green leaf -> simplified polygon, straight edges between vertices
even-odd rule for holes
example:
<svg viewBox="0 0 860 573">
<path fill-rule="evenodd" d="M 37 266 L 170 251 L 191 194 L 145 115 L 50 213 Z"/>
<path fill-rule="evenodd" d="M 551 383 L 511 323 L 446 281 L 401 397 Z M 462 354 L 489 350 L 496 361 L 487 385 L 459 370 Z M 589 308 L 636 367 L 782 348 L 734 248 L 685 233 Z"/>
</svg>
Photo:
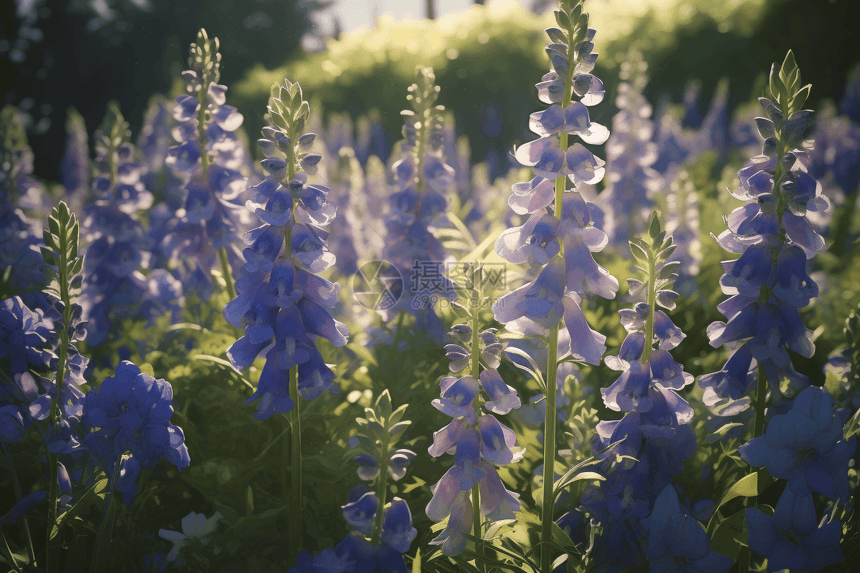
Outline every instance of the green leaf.
<svg viewBox="0 0 860 573">
<path fill-rule="evenodd" d="M 46 264 L 56 267 L 58 267 L 60 263 L 59 259 L 55 253 L 49 249 L 45 247 L 40 247 L 41 252 L 44 260 Z"/>
<path fill-rule="evenodd" d="M 722 521 L 711 536 L 711 550 L 736 560 L 743 548 L 747 546 L 747 532 L 745 518 L 746 508 L 743 508 Z"/>
<path fill-rule="evenodd" d="M 764 470 L 760 470 L 744 477 L 731 486 L 717 506 L 707 528 L 709 534 L 713 533 L 716 526 L 716 521 L 720 508 L 724 506 L 729 502 L 739 497 L 749 497 L 761 495 L 769 486 L 777 481 Z"/>
<path fill-rule="evenodd" d="M 795 109 L 801 109 L 806 102 L 811 91 L 811 84 L 808 84 L 796 92 L 793 98 L 792 103 L 792 107 Z"/>
<path fill-rule="evenodd" d="M 421 552 L 419 547 L 416 551 L 416 554 L 413 560 L 412 567 L 412 573 L 421 573 Z"/>
<path fill-rule="evenodd" d="M 61 531 L 63 527 L 78 515 L 95 503 L 108 487 L 108 478 L 102 478 L 86 491 L 76 503 L 67 511 L 60 516 L 52 529 L 49 539 L 53 539 Z"/>
</svg>

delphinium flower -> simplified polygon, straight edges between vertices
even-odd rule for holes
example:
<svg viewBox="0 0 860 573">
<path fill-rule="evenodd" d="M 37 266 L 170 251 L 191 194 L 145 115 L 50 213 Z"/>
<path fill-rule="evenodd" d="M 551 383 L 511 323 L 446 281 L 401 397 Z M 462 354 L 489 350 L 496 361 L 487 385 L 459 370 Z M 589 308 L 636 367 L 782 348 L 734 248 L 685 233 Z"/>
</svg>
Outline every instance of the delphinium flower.
<svg viewBox="0 0 860 573">
<path fill-rule="evenodd" d="M 403 557 L 418 533 L 413 526 L 410 508 L 405 500 L 395 496 L 388 501 L 389 480 L 396 482 L 404 478 L 408 466 L 416 454 L 410 450 L 396 447 L 403 432 L 412 422 L 403 419 L 407 404 L 393 410 L 390 393 L 386 389 L 377 399 L 374 406 L 365 409 L 366 418 L 357 418 L 360 430 L 350 440 L 356 454 L 355 460 L 359 463 L 358 475 L 362 480 L 376 483 L 372 490 L 363 484 L 355 488 L 349 495 L 348 503 L 342 507 L 345 520 L 354 529 L 333 549 L 328 549 L 314 557 L 305 552 L 299 554 L 296 565 L 289 573 L 313 573 L 319 571 L 331 572 L 404 573 L 408 570 Z"/>
<path fill-rule="evenodd" d="M 373 156 L 386 163 L 391 152 L 391 146 L 381 121 L 379 112 L 372 109 L 369 113 L 360 117 L 356 121 L 356 136 L 355 153 L 362 166 L 366 166 L 368 159 Z"/>
<path fill-rule="evenodd" d="M 146 187 L 152 191 L 170 210 L 175 211 L 183 207 L 183 193 L 184 180 L 176 175 L 167 165 L 169 150 L 174 140 L 171 133 L 178 123 L 173 116 L 173 104 L 162 96 L 155 96 L 151 100 L 145 113 L 142 127 L 138 137 L 137 144 L 142 156 L 141 166 L 143 171 L 142 179 Z"/>
<path fill-rule="evenodd" d="M 260 400 L 255 418 L 262 420 L 277 414 L 290 413 L 292 448 L 292 491 L 294 539 L 301 538 L 301 451 L 300 400 L 313 399 L 333 387 L 334 374 L 325 363 L 316 344 L 317 338 L 325 338 L 336 347 L 345 346 L 348 336 L 348 328 L 333 318 L 327 309 L 337 305 L 340 286 L 317 275 L 335 264 L 335 258 L 326 245 L 327 233 L 323 230 L 336 216 L 336 206 L 328 201 L 329 188 L 307 182 L 322 157 L 308 152 L 316 135 L 303 132 L 309 115 L 309 104 L 303 100 L 300 85 L 286 80 L 272 86 L 268 108 L 270 125 L 264 128 L 258 145 L 267 157 L 260 162 L 269 175 L 260 183 L 250 188 L 247 207 L 264 225 L 245 233 L 245 274 L 236 281 L 237 297 L 224 307 L 224 317 L 235 328 L 244 328 L 244 335 L 226 351 L 235 368 L 246 368 L 265 350 L 265 363 L 255 392 L 247 401 Z"/>
<path fill-rule="evenodd" d="M 338 212 L 343 220 L 330 233 L 328 241 L 329 247 L 336 257 L 338 271 L 345 276 L 355 273 L 358 268 L 359 260 L 377 259 L 382 247 L 382 227 L 378 218 L 371 213 L 372 209 L 364 193 L 365 186 L 364 173 L 351 147 L 344 146 L 339 149 L 331 167 L 329 167 L 327 181 L 331 186 L 337 205 Z"/>
<path fill-rule="evenodd" d="M 787 486 L 777 503 L 772 516 L 766 514 L 756 508 L 748 509 L 746 515 L 749 548 L 754 552 L 768 559 L 768 571 L 796 570 L 811 571 L 822 569 L 828 565 L 842 562 L 843 558 L 839 543 L 842 533 L 842 529 L 839 520 L 823 518 L 819 526 L 812 495 L 799 496 L 793 492 L 791 486 Z"/>
<path fill-rule="evenodd" d="M 728 79 L 723 77 L 718 84 L 712 99 L 709 109 L 696 133 L 692 143 L 693 155 L 705 151 L 713 151 L 720 157 L 724 157 L 728 150 L 729 132 L 728 107 Z"/>
<path fill-rule="evenodd" d="M 676 270 L 680 278 L 676 282 L 676 289 L 682 296 L 691 296 L 697 289 L 695 278 L 698 274 L 702 257 L 700 234 L 700 221 L 698 193 L 687 169 L 681 169 L 666 191 L 666 231 L 673 239 L 676 249 L 671 259 L 680 263 Z"/>
<path fill-rule="evenodd" d="M 55 374 L 47 393 L 47 400 L 39 399 L 31 405 L 30 412 L 35 419 L 46 420 L 48 429 L 43 438 L 46 442 L 50 475 L 48 487 L 48 513 L 49 533 L 56 522 L 60 489 L 60 478 L 64 482 L 63 489 L 70 489 L 68 473 L 57 454 L 71 455 L 80 448 L 77 436 L 83 409 L 83 395 L 79 388 L 88 361 L 78 353 L 75 342 L 86 337 L 86 326 L 81 320 L 82 308 L 74 302 L 81 290 L 84 258 L 78 255 L 80 228 L 77 218 L 63 201 L 52 211 L 43 235 L 45 246 L 41 248 L 44 261 L 43 272 L 50 281 L 45 291 L 55 297 L 57 314 L 53 319 L 56 336 L 56 363 L 51 361 L 50 368 Z M 59 546 L 60 536 L 49 537 L 46 553 L 47 570 L 51 571 Z"/>
<path fill-rule="evenodd" d="M 535 176 L 531 181 L 514 184 L 509 203 L 516 213 L 530 216 L 525 225 L 505 231 L 496 243 L 496 252 L 506 260 L 516 264 L 527 263 L 538 272 L 537 278 L 498 299 L 492 307 L 496 319 L 514 333 L 545 337 L 548 349 L 545 435 L 544 442 L 544 484 L 552 483 L 556 451 L 556 392 L 558 360 L 569 353 L 572 359 L 598 364 L 605 349 L 605 337 L 590 328 L 579 304 L 593 296 L 615 298 L 618 282 L 593 260 L 592 253 L 600 251 L 607 243 L 607 236 L 592 224 L 592 211 L 575 188 L 582 183 L 595 184 L 604 177 L 604 162 L 578 142 L 569 145 L 569 135 L 578 136 L 585 144 L 601 144 L 608 138 L 608 129 L 590 120 L 587 107 L 600 103 L 604 97 L 603 82 L 590 73 L 598 56 L 593 51 L 595 30 L 588 28 L 588 15 L 582 12 L 582 3 L 561 0 L 555 14 L 559 27 L 546 30 L 552 42 L 546 48 L 553 69 L 537 85 L 540 100 L 552 106 L 530 116 L 530 127 L 542 137 L 516 149 L 515 156 L 520 163 L 534 168 Z M 541 571 L 550 570 L 551 552 L 548 545 L 552 538 L 552 487 L 544 487 L 541 535 L 545 544 L 541 554 Z M 568 343 L 559 351 L 559 326 L 562 319 L 569 334 Z M 566 193 L 567 178 L 576 186 Z"/>
<path fill-rule="evenodd" d="M 479 265 L 470 265 L 465 269 L 464 288 L 469 300 L 461 307 L 467 312 L 468 324 L 455 324 L 449 333 L 452 344 L 445 346 L 452 375 L 440 379 L 441 397 L 433 402 L 433 406 L 453 419 L 448 425 L 434 433 L 432 446 L 428 450 L 433 458 L 455 450 L 456 458 L 452 466 L 432 489 L 433 497 L 426 508 L 427 515 L 435 522 L 447 521 L 446 527 L 430 544 L 442 546 L 443 553 L 452 557 L 462 552 L 466 545 L 466 533 L 483 540 L 485 518 L 490 522 L 513 518 L 520 507 L 519 495 L 506 489 L 495 468 L 522 460 L 524 449 L 518 448 L 515 432 L 497 420 L 496 415 L 504 415 L 522 406 L 516 390 L 504 382 L 496 368 L 500 365 L 503 346 L 492 328 L 481 331 L 481 309 L 487 305 L 488 299 L 482 299 L 480 290 L 484 280 L 484 269 Z"/>
<path fill-rule="evenodd" d="M 647 82 L 647 65 L 640 52 L 634 51 L 627 55 L 621 66 L 618 94 L 615 103 L 620 112 L 613 117 L 612 134 L 607 141 L 606 152 L 607 187 L 597 200 L 601 208 L 606 214 L 605 230 L 612 244 L 620 249 L 624 247 L 631 236 L 641 234 L 647 221 L 647 215 L 653 206 L 652 196 L 663 184 L 659 175 L 651 166 L 657 158 L 656 144 L 651 141 L 654 131 L 651 106 L 642 94 Z"/>
<path fill-rule="evenodd" d="M 40 229 L 37 223 L 26 216 L 20 208 L 27 202 L 21 198 L 40 191 L 40 185 L 30 177 L 33 169 L 33 155 L 27 141 L 24 122 L 18 109 L 7 105 L 0 112 L 0 292 L 6 297 L 12 294 L 41 289 L 45 282 L 40 270 L 41 258 L 38 250 Z"/>
<path fill-rule="evenodd" d="M 789 350 L 809 358 L 815 352 L 811 333 L 803 324 L 799 311 L 818 295 L 818 286 L 807 273 L 807 260 L 825 248 L 824 239 L 814 231 L 807 218 L 807 212 L 827 209 L 829 200 L 821 194 L 821 187 L 809 173 L 809 154 L 801 146 L 811 127 L 812 111 L 801 109 L 811 86 L 801 88 L 799 72 L 790 51 L 781 69 L 772 68 L 768 98 L 759 98 L 767 117 L 755 119 L 759 130 L 764 139 L 763 154 L 752 158 L 751 164 L 739 171 L 740 184 L 732 195 L 749 203 L 734 210 L 726 219 L 727 229 L 715 239 L 728 252 L 741 254 L 740 259 L 723 262 L 724 273 L 720 280 L 722 292 L 732 297 L 717 306 L 728 321 L 712 323 L 708 328 L 709 343 L 716 348 L 731 344 L 734 353 L 721 371 L 700 377 L 699 384 L 705 390 L 703 400 L 707 406 L 735 411 L 744 407 L 754 390 L 756 399 L 754 437 L 762 433 L 768 384 L 772 403 L 777 406 L 784 400 L 786 391 L 790 397 L 809 385 L 807 377 L 793 370 Z"/>
<path fill-rule="evenodd" d="M 86 281 L 83 288 L 82 304 L 85 316 L 90 325 L 88 344 L 96 346 L 105 341 L 121 319 L 138 315 L 147 291 L 146 281 L 140 270 L 148 267 L 149 257 L 143 226 L 138 219 L 138 211 L 148 209 L 153 201 L 153 197 L 140 180 L 141 169 L 135 160 L 135 149 L 128 141 L 128 125 L 115 102 L 110 104 L 104 121 L 95 135 L 96 143 L 95 175 L 92 182 L 95 201 L 85 208 L 84 235 L 88 241 L 86 265 Z"/>
<path fill-rule="evenodd" d="M 83 117 L 74 108 L 70 108 L 68 114 L 66 122 L 66 147 L 60 164 L 61 182 L 66 191 L 66 197 L 75 196 L 77 201 L 81 201 L 90 188 L 90 166 L 88 140 L 87 132 Z"/>
<path fill-rule="evenodd" d="M 639 541 L 642 525 L 639 521 L 651 512 L 657 495 L 683 470 L 684 463 L 695 451 L 696 437 L 689 425 L 694 411 L 678 392 L 693 382 L 693 378 L 669 353 L 686 337 L 661 308 L 671 311 L 679 294 L 672 290 L 677 262 L 667 262 L 674 250 L 672 238 L 666 236 L 655 213 L 649 223 L 647 239 L 632 240 L 629 247 L 645 273 L 646 282 L 634 278 L 628 279 L 629 291 L 635 303 L 633 307 L 619 311 L 622 324 L 628 333 L 617 356 L 606 357 L 606 365 L 622 373 L 613 384 L 600 390 L 605 404 L 610 410 L 626 412 L 621 420 L 599 422 L 591 447 L 596 453 L 620 441 L 615 448 L 602 454 L 598 472 L 605 475 L 605 481 L 587 487 L 582 496 L 580 509 L 591 515 L 602 530 L 596 548 L 604 563 L 613 570 L 633 565 L 643 557 Z"/>
<path fill-rule="evenodd" d="M 848 480 L 849 460 L 853 457 L 856 447 L 856 439 L 843 439 L 843 427 L 845 420 L 834 411 L 832 398 L 824 388 L 808 387 L 795 398 L 789 412 L 771 417 L 764 433 L 741 446 L 738 451 L 742 459 L 753 466 L 765 467 L 772 477 L 788 480 L 788 488 L 799 497 L 808 496 L 814 491 L 826 497 L 846 503 L 849 495 Z"/>
<path fill-rule="evenodd" d="M 243 117 L 235 107 L 226 104 L 226 86 L 218 84 L 220 73 L 219 42 L 217 38 L 210 39 L 202 28 L 196 42 L 191 44 L 190 69 L 183 72 L 186 94 L 177 97 L 173 116 L 180 124 L 172 130 L 178 145 L 170 148 L 166 162 L 176 175 L 185 181 L 183 206 L 163 240 L 163 246 L 171 255 L 176 263 L 184 263 L 186 290 L 193 290 L 202 298 L 208 298 L 213 291 L 208 272 L 219 264 L 231 298 L 235 296 L 232 281 L 233 271 L 241 268 L 240 252 L 235 243 L 238 235 L 245 227 L 246 214 L 241 207 L 247 180 L 239 171 L 247 159 L 247 154 L 234 132 L 242 125 Z"/>
<path fill-rule="evenodd" d="M 87 394 L 82 418 L 86 426 L 85 442 L 90 451 L 105 464 L 102 469 L 116 482 L 117 491 L 123 492 L 123 500 L 129 507 L 137 495 L 136 480 L 142 468 L 152 468 L 162 457 L 181 470 L 189 465 L 190 459 L 181 428 L 171 423 L 173 391 L 170 383 L 142 372 L 136 365 L 129 361 L 123 361 L 117 366 L 114 377 L 109 377 Z"/>
<path fill-rule="evenodd" d="M 848 112 L 852 106 L 850 102 L 852 91 L 856 93 L 860 84 L 860 72 L 857 72 L 847 83 L 844 96 L 839 108 L 843 115 L 838 115 L 833 105 L 827 106 L 820 112 L 816 122 L 815 146 L 811 153 L 811 174 L 821 182 L 828 197 L 835 206 L 841 206 L 841 212 L 836 213 L 831 236 L 833 245 L 830 251 L 838 256 L 844 254 L 851 244 L 851 222 L 856 211 L 858 190 L 860 186 L 860 118 L 850 116 Z M 813 225 L 823 230 L 830 222 L 830 214 L 814 213 Z"/>
<path fill-rule="evenodd" d="M 696 518 L 688 514 L 681 508 L 674 485 L 666 485 L 656 500 L 652 511 L 648 518 L 641 520 L 648 538 L 646 552 L 649 562 L 649 573 L 725 573 L 733 566 L 733 559 L 711 550 L 708 534 Z"/>
<path fill-rule="evenodd" d="M 435 217 L 447 209 L 446 191 L 453 180 L 453 170 L 446 162 L 442 153 L 441 114 L 444 108 L 436 104 L 440 88 L 435 85 L 435 76 L 431 68 L 417 67 L 416 82 L 410 86 L 407 98 L 413 109 L 401 111 L 404 123 L 400 158 L 392 166 L 397 190 L 388 198 L 389 210 L 385 218 L 385 236 L 382 258 L 398 269 L 411 296 L 403 296 L 399 302 L 381 312 L 387 322 L 402 312 L 413 314 L 416 318 L 416 326 L 441 343 L 445 330 L 432 305 L 439 298 L 450 298 L 453 293 L 452 284 L 444 276 L 445 267 L 453 260 L 429 228 Z"/>
</svg>

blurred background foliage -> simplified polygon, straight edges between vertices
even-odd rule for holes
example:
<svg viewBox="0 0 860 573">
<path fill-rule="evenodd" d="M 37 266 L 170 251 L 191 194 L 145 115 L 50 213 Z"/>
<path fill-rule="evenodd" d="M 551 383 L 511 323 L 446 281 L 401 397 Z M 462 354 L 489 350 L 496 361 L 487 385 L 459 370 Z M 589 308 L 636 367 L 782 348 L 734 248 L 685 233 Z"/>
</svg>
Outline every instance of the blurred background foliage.
<svg viewBox="0 0 860 573">
<path fill-rule="evenodd" d="M 235 88 L 234 102 L 242 109 L 260 109 L 268 96 L 269 85 L 285 76 L 300 81 L 309 99 L 319 101 L 325 114 L 347 112 L 354 117 L 373 109 L 392 109 L 387 102 L 398 101 L 410 82 L 416 64 L 433 66 L 441 91 L 439 102 L 454 111 L 458 132 L 469 137 L 473 162 L 483 161 L 491 150 L 505 154 L 512 144 L 527 140 L 528 114 L 536 105 L 535 84 L 546 71 L 543 28 L 555 25 L 550 12 L 542 15 L 528 14 L 513 0 L 498 2 L 439 19 L 397 22 L 380 18 L 376 28 L 348 33 L 338 40 L 328 40 L 326 51 L 297 58 L 272 71 L 258 64 Z M 848 25 L 852 1 L 844 0 L 598 0 L 589 3 L 592 26 L 598 30 L 594 45 L 601 55 L 595 73 L 606 83 L 609 105 L 601 109 L 608 118 L 615 114 L 613 103 L 620 62 L 632 47 L 642 52 L 652 74 L 646 96 L 653 104 L 666 99 L 680 103 L 688 80 L 701 82 L 701 108 L 706 109 L 720 79 L 729 75 L 737 89 L 729 89 L 729 109 L 760 95 L 761 74 L 774 61 L 780 61 L 789 48 L 794 50 L 805 77 L 814 87 L 810 103 L 814 109 L 822 98 L 840 99 L 848 70 L 857 58 L 843 49 L 851 33 Z M 391 110 L 380 118 L 389 134 L 398 135 L 402 121 Z M 250 132 L 262 126 L 259 116 L 246 118 Z"/>
<path fill-rule="evenodd" d="M 325 50 L 307 53 L 301 49 L 302 39 L 319 38 L 314 19 L 330 0 L 97 0 L 77 0 L 61 3 L 38 0 L 4 1 L 0 14 L 0 74 L 5 88 L 4 103 L 14 103 L 31 115 L 30 138 L 37 156 L 37 175 L 56 180 L 56 160 L 62 151 L 65 110 L 71 105 L 80 111 L 92 132 L 110 99 L 117 99 L 136 133 L 151 95 L 170 91 L 171 78 L 177 78 L 197 29 L 203 26 L 222 41 L 222 83 L 231 87 L 231 102 L 245 115 L 247 133 L 258 133 L 270 84 L 285 77 L 301 83 L 308 99 L 319 104 L 325 116 L 346 112 L 354 119 L 372 110 L 387 110 L 380 118 L 392 142 L 398 137 L 401 123 L 397 110 L 417 64 L 434 67 L 441 90 L 440 103 L 454 111 L 459 133 L 469 136 L 473 161 L 493 160 L 503 163 L 511 145 L 526 139 L 527 111 L 535 107 L 534 84 L 545 71 L 543 28 L 553 24 L 550 13 L 529 13 L 512 0 L 501 0 L 433 20 L 396 21 L 380 16 L 374 26 L 325 40 Z M 846 49 L 856 0 L 593 0 L 589 5 L 600 57 L 597 72 L 607 85 L 609 103 L 602 112 L 611 117 L 621 55 L 634 47 L 643 53 L 652 77 L 645 96 L 652 102 L 680 102 L 688 80 L 701 82 L 700 106 L 705 110 L 721 78 L 730 76 L 729 110 L 759 94 L 763 71 L 793 48 L 807 81 L 814 85 L 810 105 L 816 109 L 822 98 L 840 99 L 847 74 L 857 55 Z M 547 2 L 534 2 L 534 10 L 551 8 Z"/>
</svg>

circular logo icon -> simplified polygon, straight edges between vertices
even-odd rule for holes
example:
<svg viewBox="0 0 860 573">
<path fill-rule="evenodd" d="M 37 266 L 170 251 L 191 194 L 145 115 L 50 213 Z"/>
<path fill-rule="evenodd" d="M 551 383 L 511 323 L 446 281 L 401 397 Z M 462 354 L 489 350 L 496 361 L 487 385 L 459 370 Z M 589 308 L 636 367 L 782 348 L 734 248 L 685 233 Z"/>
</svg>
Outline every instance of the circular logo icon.
<svg viewBox="0 0 860 573">
<path fill-rule="evenodd" d="M 352 277 L 351 285 L 354 297 L 363 306 L 371 310 L 386 310 L 391 308 L 401 299 L 404 288 L 404 283 L 401 273 L 397 268 L 386 261 L 375 260 L 363 264 Z"/>
</svg>

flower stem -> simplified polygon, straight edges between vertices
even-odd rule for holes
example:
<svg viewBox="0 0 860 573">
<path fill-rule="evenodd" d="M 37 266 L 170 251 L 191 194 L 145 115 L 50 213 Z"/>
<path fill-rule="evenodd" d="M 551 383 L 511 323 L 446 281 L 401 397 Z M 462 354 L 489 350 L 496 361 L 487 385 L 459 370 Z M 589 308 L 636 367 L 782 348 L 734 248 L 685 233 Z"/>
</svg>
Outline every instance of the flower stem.
<svg viewBox="0 0 860 573">
<path fill-rule="evenodd" d="M 759 363 L 758 368 L 758 375 L 755 402 L 755 413 L 753 433 L 753 438 L 759 437 L 763 434 L 764 422 L 764 414 L 766 398 L 767 382 L 765 371 L 763 365 Z M 749 570 L 751 553 L 748 547 L 741 554 L 739 560 L 739 573 L 745 573 Z M 757 504 L 757 496 L 750 496 L 747 500 L 747 508 L 755 508 Z M 756 473 L 759 471 L 750 466 L 749 473 Z"/>
<path fill-rule="evenodd" d="M 478 286 L 475 282 L 473 277 L 473 284 L 471 312 L 471 328 L 472 332 L 471 345 L 471 376 L 476 380 L 480 380 L 480 351 L 479 328 L 479 297 Z M 480 488 L 479 483 L 475 483 L 472 488 L 471 495 L 472 506 L 473 536 L 482 541 L 476 542 L 475 553 L 483 558 L 483 541 L 482 518 L 480 508 Z M 475 396 L 473 403 L 476 413 L 480 406 L 480 391 Z M 476 560 L 476 565 L 479 571 L 484 572 L 484 564 Z"/>
<path fill-rule="evenodd" d="M 23 498 L 22 492 L 18 478 L 12 459 L 5 442 L 1 439 L 0 441 L 12 475 L 12 482 L 14 491 L 16 498 L 16 502 L 20 502 Z M 28 519 L 24 516 L 23 521 L 30 565 L 36 566 L 36 560 Z"/>
<path fill-rule="evenodd" d="M 549 332 L 548 348 L 546 404 L 544 431 L 544 455 L 541 542 L 541 573 L 551 573 L 552 554 L 550 544 L 552 540 L 553 510 L 554 468 L 556 453 L 556 398 L 559 326 L 555 325 Z M 562 101 L 562 110 L 570 105 L 572 98 L 572 80 L 575 67 L 574 51 L 570 48 L 567 74 Z M 555 179 L 555 187 L 554 216 L 560 220 L 563 212 L 563 199 L 567 177 L 563 175 Z M 562 131 L 559 135 L 559 146 L 562 152 L 566 152 L 569 144 L 567 131 Z M 560 256 L 564 257 L 564 246 L 560 237 Z M 573 30 L 567 29 L 570 37 L 574 36 Z"/>
<path fill-rule="evenodd" d="M 290 394 L 295 406 L 290 412 L 291 438 L 291 515 L 291 522 L 294 527 L 295 535 L 293 539 L 296 555 L 302 549 L 303 526 L 302 513 L 302 467 L 301 434 L 300 397 L 298 389 L 298 366 L 293 366 L 290 370 Z"/>
<path fill-rule="evenodd" d="M 380 460 L 380 472 L 377 482 L 376 494 L 378 499 L 378 503 L 371 536 L 371 543 L 374 547 L 379 545 L 383 528 L 384 509 L 387 501 L 387 489 L 388 467 L 387 460 L 389 455 L 388 450 L 388 445 L 386 442 L 383 446 L 383 454 Z"/>
<path fill-rule="evenodd" d="M 222 247 L 218 250 L 221 267 L 223 277 L 226 283 L 227 293 L 232 301 L 236 296 L 231 270 L 228 259 L 226 247 Z"/>
<path fill-rule="evenodd" d="M 647 295 L 648 313 L 646 321 L 644 337 L 645 342 L 640 361 L 643 364 L 647 363 L 653 350 L 654 330 L 654 324 L 656 297 L 656 276 L 655 255 L 649 252 L 648 271 L 649 278 Z"/>
<path fill-rule="evenodd" d="M 69 344 L 69 328 L 72 316 L 72 308 L 69 287 L 69 263 L 68 259 L 69 249 L 66 223 L 62 223 L 58 237 L 58 263 L 60 298 L 63 305 L 63 321 L 59 332 L 60 340 L 57 352 L 58 358 L 58 366 L 56 376 L 56 395 L 51 402 L 49 421 L 52 428 L 56 428 L 61 420 L 62 412 L 59 406 L 62 399 L 68 348 Z M 48 456 L 50 469 L 48 516 L 46 538 L 46 562 L 48 573 L 55 573 L 59 568 L 57 557 L 57 552 L 59 548 L 60 532 L 52 539 L 51 535 L 56 522 L 59 492 L 58 478 L 59 468 L 58 454 L 49 452 Z"/>
</svg>

